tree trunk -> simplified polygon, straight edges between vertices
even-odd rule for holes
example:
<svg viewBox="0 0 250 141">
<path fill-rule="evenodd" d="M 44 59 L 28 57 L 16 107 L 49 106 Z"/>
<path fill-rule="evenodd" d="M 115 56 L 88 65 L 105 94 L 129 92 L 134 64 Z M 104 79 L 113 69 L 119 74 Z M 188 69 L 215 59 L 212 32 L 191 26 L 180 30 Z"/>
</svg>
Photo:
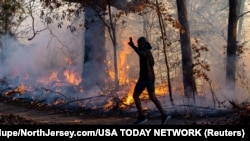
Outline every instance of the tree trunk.
<svg viewBox="0 0 250 141">
<path fill-rule="evenodd" d="M 237 39 L 239 42 L 241 39 L 242 32 L 243 22 L 244 16 L 243 16 L 241 17 L 240 17 L 238 26 Z M 240 0 L 238 6 L 239 7 L 238 14 L 239 15 L 243 14 L 243 13 L 245 6 L 245 0 Z"/>
<path fill-rule="evenodd" d="M 118 90 L 119 88 L 118 70 L 117 55 L 117 43 L 116 32 L 115 27 L 111 14 L 112 14 L 111 12 L 111 8 L 110 1 L 108 0 L 108 8 L 109 18 L 110 24 L 109 28 L 108 26 L 110 35 L 112 42 L 113 46 L 114 62 L 114 68 L 115 80 L 114 84 L 115 86 L 115 90 Z"/>
<path fill-rule="evenodd" d="M 178 19 L 181 25 L 180 32 L 181 51 L 182 57 L 183 80 L 184 90 L 184 95 L 188 97 L 194 97 L 197 92 L 197 90 L 195 80 L 193 74 L 193 69 L 192 64 L 193 66 L 192 57 L 192 52 L 190 42 L 190 35 L 188 19 L 186 5 L 186 0 L 177 0 Z"/>
<path fill-rule="evenodd" d="M 162 16 L 159 5 L 158 0 L 156 0 L 156 4 L 158 19 L 160 27 L 162 37 L 163 47 L 165 62 L 167 69 L 167 75 L 168 87 L 170 100 L 172 105 L 174 105 L 172 94 L 172 87 L 170 77 L 170 70 L 169 63 L 167 55 L 166 44 L 166 32 L 163 19 Z"/>
<path fill-rule="evenodd" d="M 85 41 L 84 50 L 84 59 L 82 76 L 83 84 L 86 88 L 88 88 L 92 87 L 97 84 L 104 85 L 105 81 L 108 77 L 107 78 L 106 63 L 106 59 L 105 38 L 105 26 L 104 24 L 98 16 L 96 16 L 96 11 L 91 7 L 85 7 L 85 19 L 86 29 L 84 37 L 84 43 Z"/>
<path fill-rule="evenodd" d="M 237 49 L 237 40 L 236 42 L 237 30 L 238 6 L 238 0 L 229 0 L 229 12 L 228 27 L 228 31 L 227 48 L 227 54 L 226 71 L 226 86 L 232 90 L 234 91 L 235 89 L 235 79 L 236 63 L 237 59 L 236 55 Z"/>
<path fill-rule="evenodd" d="M 96 13 L 96 11 L 92 8 L 94 7 L 99 9 L 99 10 L 103 8 L 103 9 L 104 10 L 100 12 L 105 12 L 107 10 L 105 9 L 108 4 L 113 6 L 118 9 L 125 11 L 129 11 L 128 2 L 127 0 L 114 0 L 104 1 L 106 0 L 101 1 L 95 0 L 97 1 L 89 1 L 69 0 L 65 0 L 67 1 L 77 3 L 82 3 L 84 8 L 85 8 L 85 25 L 87 25 L 87 27 L 85 32 L 84 43 L 85 41 L 84 50 L 84 56 L 82 78 L 83 81 L 82 84 L 85 88 L 89 88 L 93 86 L 97 83 L 102 85 L 105 84 L 106 79 L 109 79 L 108 74 L 106 69 L 106 65 L 105 58 L 106 60 L 105 41 L 105 23 L 102 22 L 104 21 L 104 17 L 100 17 L 103 13 Z M 114 46 L 114 58 L 115 78 L 115 89 L 118 89 L 119 84 L 118 75 L 116 49 L 116 39 L 115 34 L 114 27 L 110 27 L 112 31 L 111 30 L 111 34 L 113 34 L 113 38 L 112 42 Z M 138 1 L 134 0 L 133 0 L 129 2 L 131 3 L 135 3 Z M 95 16 L 98 15 L 99 14 L 99 16 Z"/>
</svg>

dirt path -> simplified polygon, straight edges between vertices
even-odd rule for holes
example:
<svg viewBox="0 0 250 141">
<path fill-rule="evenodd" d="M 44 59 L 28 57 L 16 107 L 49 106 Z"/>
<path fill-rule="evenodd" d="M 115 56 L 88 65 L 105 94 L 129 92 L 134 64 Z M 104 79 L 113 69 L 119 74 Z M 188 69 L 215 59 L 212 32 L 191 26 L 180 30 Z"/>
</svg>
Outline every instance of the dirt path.
<svg viewBox="0 0 250 141">
<path fill-rule="evenodd" d="M 9 115 L 18 116 L 28 120 L 33 121 L 39 122 L 39 124 L 117 124 L 125 122 L 127 123 L 132 119 L 126 118 L 119 118 L 113 117 L 107 118 L 96 118 L 98 117 L 93 118 L 93 116 L 83 115 L 77 116 L 70 114 L 65 113 L 61 113 L 55 110 L 49 109 L 39 109 L 32 107 L 28 107 L 26 104 L 25 106 L 20 104 L 9 104 L 2 102 L 0 102 L 0 115 Z M 24 123 L 27 124 L 29 123 Z"/>
<path fill-rule="evenodd" d="M 11 102 L 4 102 L 0 99 L 0 125 L 3 124 L 57 124 L 55 125 L 61 124 L 68 125 L 72 124 L 89 125 L 132 125 L 136 118 L 128 115 L 124 116 L 125 115 L 104 115 L 106 116 L 94 115 L 93 113 L 89 114 L 85 112 L 83 113 L 75 113 L 61 112 L 63 111 L 47 108 L 40 108 L 27 104 Z M 224 116 L 226 117 L 210 117 L 188 118 L 172 117 L 167 124 L 169 125 L 207 125 L 217 125 L 234 124 L 234 121 L 232 121 L 232 117 Z M 145 124 L 150 125 L 160 125 L 160 118 L 152 118 Z M 3 116 L 7 116 L 6 120 L 11 117 L 15 119 L 15 121 L 5 122 Z M 13 117 L 19 117 L 25 120 L 19 120 Z"/>
<path fill-rule="evenodd" d="M 59 112 L 56 110 L 49 109 L 45 108 L 37 108 L 27 105 L 25 105 L 17 103 L 12 103 L 0 102 L 0 115 L 6 115 L 14 117 L 17 116 L 22 118 L 26 120 L 26 122 L 20 122 L 14 121 L 15 123 L 12 124 L 66 124 L 66 125 L 71 124 L 80 124 L 85 125 L 83 124 L 94 125 L 128 125 L 133 124 L 134 120 L 136 120 L 132 117 L 120 116 L 95 116 L 84 113 L 76 115 L 63 112 Z M 189 120 L 185 120 L 176 118 L 171 118 L 173 119 L 170 119 L 168 124 L 174 125 L 178 125 L 189 124 L 194 121 Z M 152 125 L 159 125 L 160 123 L 160 119 L 151 119 L 145 124 Z M 11 124 L 13 123 L 5 123 L 7 124 Z"/>
</svg>

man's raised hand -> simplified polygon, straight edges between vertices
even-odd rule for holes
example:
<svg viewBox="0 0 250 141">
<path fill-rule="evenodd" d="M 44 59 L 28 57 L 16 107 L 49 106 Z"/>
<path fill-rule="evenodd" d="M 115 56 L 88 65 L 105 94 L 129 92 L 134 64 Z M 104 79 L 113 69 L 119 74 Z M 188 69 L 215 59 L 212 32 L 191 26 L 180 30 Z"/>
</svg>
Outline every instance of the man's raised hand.
<svg viewBox="0 0 250 141">
<path fill-rule="evenodd" d="M 129 37 L 129 42 L 127 43 L 131 46 L 135 46 L 134 45 L 132 38 L 133 37 Z"/>
</svg>

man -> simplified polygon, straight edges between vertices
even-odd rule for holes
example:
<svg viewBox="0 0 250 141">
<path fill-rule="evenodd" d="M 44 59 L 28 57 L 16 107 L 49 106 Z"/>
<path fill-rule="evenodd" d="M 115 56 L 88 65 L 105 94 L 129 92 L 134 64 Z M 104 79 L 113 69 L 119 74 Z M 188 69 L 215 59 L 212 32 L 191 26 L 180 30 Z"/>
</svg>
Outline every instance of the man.
<svg viewBox="0 0 250 141">
<path fill-rule="evenodd" d="M 148 121 L 143 112 L 140 99 L 139 97 L 145 88 L 147 88 L 148 94 L 151 101 L 153 102 L 160 112 L 162 116 L 162 120 L 161 124 L 164 126 L 171 117 L 166 115 L 160 103 L 155 94 L 155 82 L 154 63 L 154 59 L 152 54 L 150 50 L 152 49 L 151 45 L 150 44 L 145 37 L 140 37 L 137 42 L 138 46 L 138 47 L 135 46 L 133 42 L 132 37 L 129 38 L 130 41 L 128 43 L 134 50 L 138 55 L 139 57 L 139 66 L 140 64 L 139 78 L 135 86 L 133 94 L 133 98 L 135 102 L 136 107 L 138 111 L 138 118 L 136 122 L 133 124 L 142 124 Z"/>
</svg>

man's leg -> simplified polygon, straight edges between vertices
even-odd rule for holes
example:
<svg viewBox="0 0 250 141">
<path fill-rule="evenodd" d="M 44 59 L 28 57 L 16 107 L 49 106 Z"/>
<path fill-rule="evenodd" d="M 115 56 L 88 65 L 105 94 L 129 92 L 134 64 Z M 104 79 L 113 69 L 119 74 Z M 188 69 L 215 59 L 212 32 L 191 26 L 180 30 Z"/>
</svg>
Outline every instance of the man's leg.
<svg viewBox="0 0 250 141">
<path fill-rule="evenodd" d="M 133 97 L 136 107 L 138 111 L 138 117 L 144 117 L 144 115 L 141 104 L 140 97 L 139 99 L 140 93 L 138 93 L 135 91 L 133 95 Z"/>
<path fill-rule="evenodd" d="M 147 122 L 147 120 L 144 114 L 142 107 L 140 98 L 139 98 L 144 89 L 145 88 L 144 83 L 139 81 L 138 83 L 137 81 L 137 83 L 134 90 L 133 97 L 133 98 L 135 102 L 136 107 L 138 111 L 138 118 L 136 122 L 134 123 L 137 124 L 142 124 L 146 122 Z"/>
<path fill-rule="evenodd" d="M 161 104 L 159 100 L 157 98 L 154 92 L 149 92 L 149 96 L 151 100 L 155 105 L 158 109 L 162 115 L 165 115 L 165 113 L 164 109 L 163 109 Z"/>
<path fill-rule="evenodd" d="M 162 120 L 161 124 L 164 125 L 168 122 L 167 121 L 172 117 L 168 115 L 167 115 L 164 110 L 160 102 L 157 98 L 155 92 L 155 87 L 154 82 L 150 83 L 149 84 L 147 87 L 148 92 L 149 96 L 149 97 L 151 100 L 156 106 L 160 112 L 162 116 Z"/>
</svg>

